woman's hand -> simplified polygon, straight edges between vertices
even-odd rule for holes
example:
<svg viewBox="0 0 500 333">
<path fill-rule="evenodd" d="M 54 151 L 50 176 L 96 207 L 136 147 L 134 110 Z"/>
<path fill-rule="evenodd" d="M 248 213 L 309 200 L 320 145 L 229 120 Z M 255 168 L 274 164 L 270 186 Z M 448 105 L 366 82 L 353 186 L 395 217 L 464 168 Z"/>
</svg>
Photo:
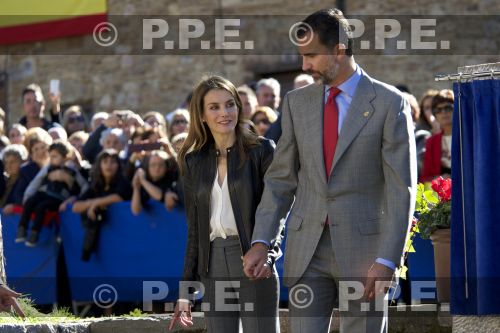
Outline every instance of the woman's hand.
<svg viewBox="0 0 500 333">
<path fill-rule="evenodd" d="M 132 180 L 132 185 L 134 190 L 136 190 L 140 189 L 141 185 L 141 181 L 140 178 L 139 173 L 138 171 L 142 169 L 137 169 Z"/>
<path fill-rule="evenodd" d="M 168 139 L 169 138 L 161 138 L 157 140 L 162 144 L 163 150 L 169 154 L 171 156 L 176 157 L 177 155 L 171 143 Z"/>
<path fill-rule="evenodd" d="M 177 205 L 178 199 L 178 195 L 175 193 L 171 191 L 168 191 L 165 195 L 164 203 L 167 210 L 167 211 L 171 212 Z"/>
<path fill-rule="evenodd" d="M 182 326 L 187 327 L 192 326 L 193 324 L 191 312 L 191 306 L 189 302 L 184 300 L 179 300 L 176 305 L 173 317 L 170 323 L 169 327 L 169 331 L 171 331 L 175 325 L 175 324 L 178 320 Z"/>
<path fill-rule="evenodd" d="M 141 182 L 141 183 L 146 179 L 144 170 L 142 168 L 138 168 L 136 171 L 136 175 L 138 175 L 139 179 Z"/>
<path fill-rule="evenodd" d="M 97 200 L 95 199 L 91 199 L 89 203 L 89 206 L 87 210 L 87 216 L 93 221 L 97 220 L 96 219 L 96 210 L 99 206 Z"/>
</svg>

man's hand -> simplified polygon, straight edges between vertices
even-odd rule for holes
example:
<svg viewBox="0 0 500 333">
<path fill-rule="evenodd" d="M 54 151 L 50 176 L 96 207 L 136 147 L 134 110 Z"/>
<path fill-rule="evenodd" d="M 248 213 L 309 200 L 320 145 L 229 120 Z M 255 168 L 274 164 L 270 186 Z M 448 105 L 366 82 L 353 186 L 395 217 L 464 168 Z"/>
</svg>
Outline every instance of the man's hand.
<svg viewBox="0 0 500 333">
<path fill-rule="evenodd" d="M 49 93 L 49 98 L 52 108 L 52 114 L 56 115 L 57 114 L 60 112 L 60 105 L 61 95 L 59 92 L 57 95 L 52 93 Z"/>
<path fill-rule="evenodd" d="M 248 278 L 253 279 L 258 279 L 268 277 L 268 273 L 267 269 L 269 269 L 267 262 L 268 254 L 268 246 L 265 244 L 260 242 L 256 242 L 250 249 L 243 258 L 243 268 L 245 273 Z"/>
<path fill-rule="evenodd" d="M 375 262 L 369 270 L 365 283 L 365 287 L 364 298 L 367 300 L 372 300 L 376 294 L 385 294 L 388 287 L 390 286 L 394 270 L 382 264 Z"/>
<path fill-rule="evenodd" d="M 4 285 L 0 285 L 0 311 L 3 311 L 8 312 L 12 309 L 10 308 L 13 307 L 16 314 L 22 318 L 26 317 L 25 316 L 16 299 L 17 298 L 21 296 L 22 295 L 18 293 L 11 290 L 11 289 Z"/>
</svg>

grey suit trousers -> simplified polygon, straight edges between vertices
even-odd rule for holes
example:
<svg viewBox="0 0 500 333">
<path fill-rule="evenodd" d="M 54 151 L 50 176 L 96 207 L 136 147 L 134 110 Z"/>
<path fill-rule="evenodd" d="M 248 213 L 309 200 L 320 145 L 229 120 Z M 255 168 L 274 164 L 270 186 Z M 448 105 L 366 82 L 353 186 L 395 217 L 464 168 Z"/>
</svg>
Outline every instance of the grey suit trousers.
<svg viewBox="0 0 500 333">
<path fill-rule="evenodd" d="M 383 311 L 374 311 L 376 307 L 375 301 L 364 303 L 363 299 L 355 294 L 350 286 L 359 287 L 365 277 L 345 277 L 341 278 L 333 250 L 330 226 L 325 226 L 313 256 L 303 276 L 289 289 L 289 307 L 290 327 L 292 333 L 326 333 L 330 332 L 331 319 L 334 308 L 340 308 L 340 333 L 380 333 L 382 324 Z M 378 310 L 384 305 L 379 304 Z M 379 298 L 379 302 L 384 300 Z"/>
<path fill-rule="evenodd" d="M 208 333 L 231 333 L 240 332 L 249 333 L 260 332 L 279 333 L 279 279 L 275 269 L 272 277 L 263 280 L 251 281 L 244 274 L 242 265 L 240 244 L 237 236 L 230 236 L 225 239 L 217 238 L 211 242 L 209 270 L 208 278 L 201 278 L 205 289 L 202 306 L 204 312 Z"/>
</svg>

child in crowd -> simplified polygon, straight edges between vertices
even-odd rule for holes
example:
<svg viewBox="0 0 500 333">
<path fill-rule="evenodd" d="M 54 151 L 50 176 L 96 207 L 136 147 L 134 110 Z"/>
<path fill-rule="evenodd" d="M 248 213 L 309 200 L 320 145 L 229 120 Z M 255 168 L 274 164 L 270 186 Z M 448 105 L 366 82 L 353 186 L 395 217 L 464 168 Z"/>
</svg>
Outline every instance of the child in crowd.
<svg viewBox="0 0 500 333">
<path fill-rule="evenodd" d="M 72 147 L 65 141 L 56 141 L 49 146 L 49 165 L 42 168 L 28 186 L 24 194 L 23 201 L 23 209 L 17 233 L 16 243 L 26 241 L 26 245 L 31 247 L 36 245 L 46 212 L 51 211 L 57 211 L 61 204 L 75 199 L 77 194 L 86 191 L 88 187 L 86 180 L 82 177 L 78 171 L 68 163 L 72 155 Z M 26 240 L 28 226 L 31 216 L 34 213 L 33 225 L 28 239 Z"/>
<path fill-rule="evenodd" d="M 165 197 L 166 192 L 171 191 L 178 177 L 178 169 L 175 157 L 170 156 L 165 152 L 160 150 L 156 150 L 145 156 L 144 163 L 144 169 L 138 167 L 132 180 L 133 192 L 131 205 L 132 213 L 137 216 L 147 204 L 148 200 L 151 198 L 158 201 L 163 202 Z"/>
<path fill-rule="evenodd" d="M 98 156 L 91 172 L 91 181 L 90 188 L 84 193 L 79 198 L 73 205 L 73 212 L 82 214 L 82 220 L 85 230 L 84 242 L 82 252 L 82 261 L 88 261 L 91 255 L 96 249 L 101 224 L 105 219 L 106 208 L 110 205 L 125 200 L 130 200 L 131 192 L 129 181 L 125 179 L 122 173 L 119 155 L 117 151 L 113 149 L 104 149 Z"/>
</svg>

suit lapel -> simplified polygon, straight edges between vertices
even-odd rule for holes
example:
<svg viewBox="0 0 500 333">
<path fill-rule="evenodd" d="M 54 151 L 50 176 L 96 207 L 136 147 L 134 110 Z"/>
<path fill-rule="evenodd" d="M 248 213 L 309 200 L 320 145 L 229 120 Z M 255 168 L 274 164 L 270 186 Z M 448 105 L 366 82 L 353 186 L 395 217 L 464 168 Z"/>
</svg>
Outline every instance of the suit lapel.
<svg viewBox="0 0 500 333">
<path fill-rule="evenodd" d="M 326 186 L 327 182 L 324 165 L 323 142 L 323 131 L 324 123 L 323 125 L 324 102 L 324 85 L 317 84 L 312 94 L 309 95 L 308 105 L 305 109 L 309 111 L 304 115 L 307 119 L 306 123 L 307 125 L 306 129 L 311 136 L 310 139 L 311 149 L 313 153 L 314 163 L 319 177 Z"/>
<path fill-rule="evenodd" d="M 334 159 L 331 172 L 349 146 L 369 120 L 375 110 L 372 105 L 371 102 L 376 96 L 371 80 L 367 77 L 366 73 L 363 72 L 348 110 L 340 131 L 335 153 Z"/>
</svg>

